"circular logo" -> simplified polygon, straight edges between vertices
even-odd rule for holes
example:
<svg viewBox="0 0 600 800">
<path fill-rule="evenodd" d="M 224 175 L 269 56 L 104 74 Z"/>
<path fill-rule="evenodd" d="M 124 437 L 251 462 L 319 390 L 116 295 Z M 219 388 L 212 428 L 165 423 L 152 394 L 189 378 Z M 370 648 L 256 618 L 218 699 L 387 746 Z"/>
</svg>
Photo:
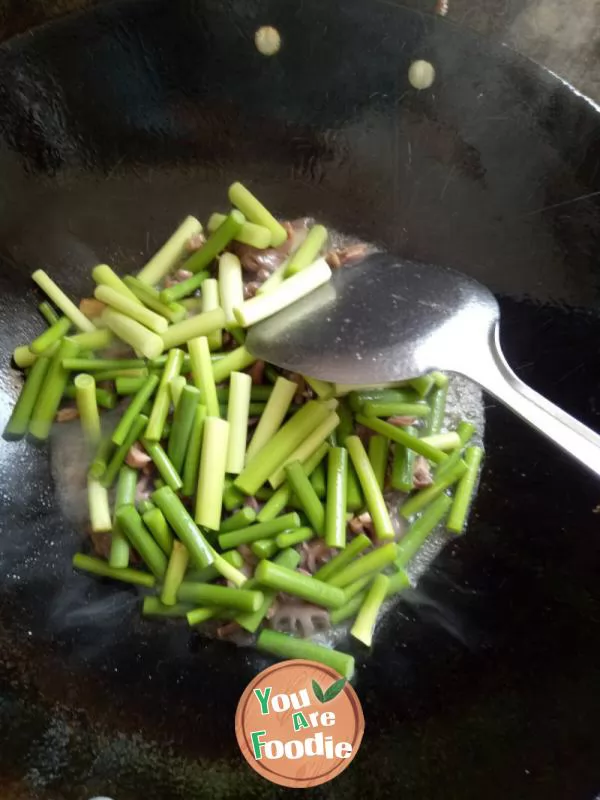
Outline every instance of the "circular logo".
<svg viewBox="0 0 600 800">
<path fill-rule="evenodd" d="M 308 660 L 292 660 L 275 664 L 257 675 L 244 691 L 237 708 L 235 724 L 237 740 L 243 755 L 253 769 L 271 782 L 291 788 L 308 788 L 330 781 L 347 768 L 358 751 L 364 732 L 364 718 L 359 699 L 351 685 L 332 668 Z"/>
</svg>

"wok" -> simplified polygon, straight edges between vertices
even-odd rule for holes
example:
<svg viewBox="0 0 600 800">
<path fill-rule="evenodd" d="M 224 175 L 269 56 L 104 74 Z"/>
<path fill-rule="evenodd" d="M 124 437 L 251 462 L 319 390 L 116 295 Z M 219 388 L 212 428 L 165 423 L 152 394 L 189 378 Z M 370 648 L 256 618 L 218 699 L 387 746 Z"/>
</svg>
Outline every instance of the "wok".
<svg viewBox="0 0 600 800">
<path fill-rule="evenodd" d="M 246 180 L 283 218 L 307 214 L 407 257 L 453 266 L 487 284 L 501 297 L 503 349 L 524 380 L 592 427 L 598 424 L 600 183 L 598 108 L 559 79 L 501 47 L 493 47 L 449 23 L 384 2 L 233 0 L 151 0 L 106 5 L 13 39 L 0 48 L 0 408 L 4 424 L 21 380 L 9 364 L 11 351 L 41 329 L 29 273 L 43 266 L 74 296 L 90 294 L 90 267 L 104 260 L 123 272 L 142 264 L 187 212 L 203 218 L 223 201 L 225 186 L 234 179 Z M 592 798 L 599 789 L 597 720 L 600 713 L 600 547 L 595 512 L 599 491 L 595 481 L 497 404 L 488 401 L 485 470 L 467 535 L 442 552 L 421 584 L 382 622 L 371 657 L 361 657 L 355 684 L 367 717 L 364 745 L 350 768 L 334 782 L 312 791 L 314 797 L 503 798 Z M 46 447 L 1 442 L 0 451 L 0 784 L 2 797 L 78 800 L 98 794 L 127 799 L 279 797 L 283 793 L 249 771 L 234 742 L 234 708 L 248 680 L 269 662 L 261 656 L 189 634 L 184 626 L 140 621 L 135 594 L 73 573 L 69 565 L 82 534 L 62 513 Z M 433 62 L 438 77 L 431 91 L 415 92 L 407 82 L 408 66 L 417 57 Z M 260 24 L 275 25 L 284 39 L 280 54 L 269 59 L 254 50 L 253 34 Z"/>
</svg>

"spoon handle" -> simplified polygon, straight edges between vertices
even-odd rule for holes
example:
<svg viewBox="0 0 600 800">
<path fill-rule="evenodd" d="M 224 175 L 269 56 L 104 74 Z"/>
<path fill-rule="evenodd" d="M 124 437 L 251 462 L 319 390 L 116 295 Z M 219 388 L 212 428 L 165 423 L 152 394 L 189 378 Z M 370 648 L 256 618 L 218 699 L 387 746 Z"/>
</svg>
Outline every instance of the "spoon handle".
<svg viewBox="0 0 600 800">
<path fill-rule="evenodd" d="M 485 364 L 478 364 L 478 374 L 472 376 L 482 387 L 533 427 L 594 473 L 600 477 L 600 436 L 528 386 L 518 378 L 508 365 L 502 353 L 499 342 L 497 326 L 490 343 L 490 357 Z"/>
</svg>

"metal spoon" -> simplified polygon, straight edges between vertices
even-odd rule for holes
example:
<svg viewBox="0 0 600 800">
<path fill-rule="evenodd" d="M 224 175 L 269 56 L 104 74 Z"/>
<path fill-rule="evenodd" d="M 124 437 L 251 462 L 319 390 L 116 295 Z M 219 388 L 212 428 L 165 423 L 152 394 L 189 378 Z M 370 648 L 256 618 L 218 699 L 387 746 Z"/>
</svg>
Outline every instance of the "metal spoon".
<svg viewBox="0 0 600 800">
<path fill-rule="evenodd" d="M 245 345 L 257 357 L 308 376 L 346 384 L 377 384 L 408 380 L 435 369 L 458 373 L 474 381 L 594 473 L 600 477 L 600 437 L 522 382 L 506 363 L 499 345 L 499 306 L 492 293 L 476 281 L 452 269 L 404 261 L 383 253 L 375 253 L 355 265 L 335 271 L 331 282 L 302 300 L 252 328 Z"/>
</svg>

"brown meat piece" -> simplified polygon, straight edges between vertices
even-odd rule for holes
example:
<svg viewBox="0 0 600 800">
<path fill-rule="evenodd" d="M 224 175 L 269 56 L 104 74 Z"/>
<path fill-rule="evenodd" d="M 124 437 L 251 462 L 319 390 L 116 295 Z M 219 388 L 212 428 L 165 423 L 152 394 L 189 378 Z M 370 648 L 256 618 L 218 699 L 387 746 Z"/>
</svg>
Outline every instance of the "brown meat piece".
<svg viewBox="0 0 600 800">
<path fill-rule="evenodd" d="M 141 469 L 151 462 L 151 459 L 139 442 L 135 442 L 128 452 L 125 460 L 127 465 L 135 469 Z"/>
<path fill-rule="evenodd" d="M 192 277 L 193 273 L 187 270 L 183 269 L 178 269 L 173 275 L 166 278 L 165 283 L 166 288 L 176 285 Z"/>
<path fill-rule="evenodd" d="M 153 480 L 148 476 L 143 474 L 138 481 L 136 489 L 136 502 L 138 503 L 149 498 L 153 490 Z"/>
<path fill-rule="evenodd" d="M 248 496 L 244 503 L 245 506 L 250 508 L 257 512 L 260 510 L 260 504 L 256 497 L 252 496 Z"/>
<path fill-rule="evenodd" d="M 387 422 L 392 425 L 398 427 L 405 427 L 410 426 L 415 424 L 416 420 L 414 417 L 402 416 L 396 416 L 388 418 Z"/>
<path fill-rule="evenodd" d="M 289 373 L 288 377 L 290 381 L 295 382 L 298 388 L 295 393 L 294 398 L 294 403 L 301 403 L 303 402 L 307 392 L 307 385 L 305 380 L 303 376 L 298 373 Z"/>
<path fill-rule="evenodd" d="M 328 264 L 332 270 L 338 269 L 342 266 L 341 261 L 338 254 L 336 250 L 331 250 L 326 254 L 325 259 Z"/>
<path fill-rule="evenodd" d="M 326 255 L 325 258 L 327 262 L 332 269 L 337 269 L 362 258 L 367 254 L 368 246 L 362 243 L 358 243 L 347 247 L 331 249 Z"/>
<path fill-rule="evenodd" d="M 420 455 L 418 455 L 415 459 L 413 467 L 413 484 L 414 488 L 419 489 L 429 487 L 433 482 L 433 478 L 431 473 L 429 464 L 426 458 Z"/>
<path fill-rule="evenodd" d="M 102 314 L 106 308 L 105 304 L 93 298 L 84 298 L 80 300 L 79 309 L 88 319 L 95 319 L 102 315 Z"/>
<path fill-rule="evenodd" d="M 256 361 L 248 371 L 252 379 L 252 383 L 255 385 L 261 385 L 264 379 L 265 365 L 264 361 L 258 360 L 260 361 Z"/>
<path fill-rule="evenodd" d="M 348 527 L 351 533 L 356 535 L 360 534 L 363 530 L 363 526 L 358 517 L 353 517 L 348 523 Z"/>
<path fill-rule="evenodd" d="M 205 244 L 206 240 L 205 236 L 201 233 L 196 233 L 189 239 L 188 244 L 188 252 L 194 252 L 201 248 Z"/>
<path fill-rule="evenodd" d="M 106 532 L 97 533 L 91 532 L 90 536 L 92 543 L 94 552 L 99 558 L 108 559 L 110 555 L 112 538 L 111 534 Z"/>
<path fill-rule="evenodd" d="M 216 629 L 215 633 L 216 637 L 222 640 L 229 641 L 239 646 L 244 647 L 250 646 L 252 642 L 252 634 L 250 634 L 237 623 L 232 621 L 219 625 Z"/>
<path fill-rule="evenodd" d="M 253 572 L 258 562 L 258 558 L 254 554 L 248 545 L 243 544 L 238 547 L 238 551 L 242 556 L 244 560 L 245 565 L 249 568 L 251 573 Z"/>
<path fill-rule="evenodd" d="M 79 413 L 76 407 L 64 407 L 66 408 L 59 409 L 56 414 L 55 420 L 59 423 L 69 422 L 78 418 L 79 417 Z"/>
<path fill-rule="evenodd" d="M 328 546 L 323 540 L 315 539 L 301 544 L 301 560 L 300 564 L 303 569 L 307 570 L 310 575 L 314 574 L 320 566 L 330 560 L 335 553 L 333 549 Z"/>
<path fill-rule="evenodd" d="M 288 236 L 285 242 L 277 248 L 258 249 L 251 246 L 235 242 L 231 244 L 231 249 L 240 259 L 243 269 L 256 274 L 263 281 L 285 261 L 292 251 L 296 249 L 304 240 L 308 231 L 308 221 L 304 219 L 282 223 L 288 232 Z"/>
<path fill-rule="evenodd" d="M 372 538 L 374 535 L 374 528 L 371 516 L 367 511 L 356 517 L 354 517 L 349 523 L 350 531 L 354 534 L 359 534 L 364 532 Z"/>
<path fill-rule="evenodd" d="M 222 625 L 217 628 L 216 634 L 219 639 L 226 639 L 240 632 L 241 628 L 237 622 L 232 621 Z"/>
<path fill-rule="evenodd" d="M 251 281 L 249 282 L 244 282 L 244 299 L 246 300 L 250 299 L 255 296 L 258 289 L 260 285 L 260 281 Z"/>
<path fill-rule="evenodd" d="M 362 442 L 367 449 L 371 437 L 374 435 L 374 431 L 362 425 L 355 425 L 355 431 L 356 435 L 358 435 Z"/>
<path fill-rule="evenodd" d="M 245 244 L 235 243 L 231 246 L 231 250 L 238 256 L 244 270 L 253 273 L 258 276 L 259 271 L 262 275 L 269 275 L 279 267 L 289 255 L 289 239 L 278 248 L 269 248 L 261 250 Z"/>
</svg>

